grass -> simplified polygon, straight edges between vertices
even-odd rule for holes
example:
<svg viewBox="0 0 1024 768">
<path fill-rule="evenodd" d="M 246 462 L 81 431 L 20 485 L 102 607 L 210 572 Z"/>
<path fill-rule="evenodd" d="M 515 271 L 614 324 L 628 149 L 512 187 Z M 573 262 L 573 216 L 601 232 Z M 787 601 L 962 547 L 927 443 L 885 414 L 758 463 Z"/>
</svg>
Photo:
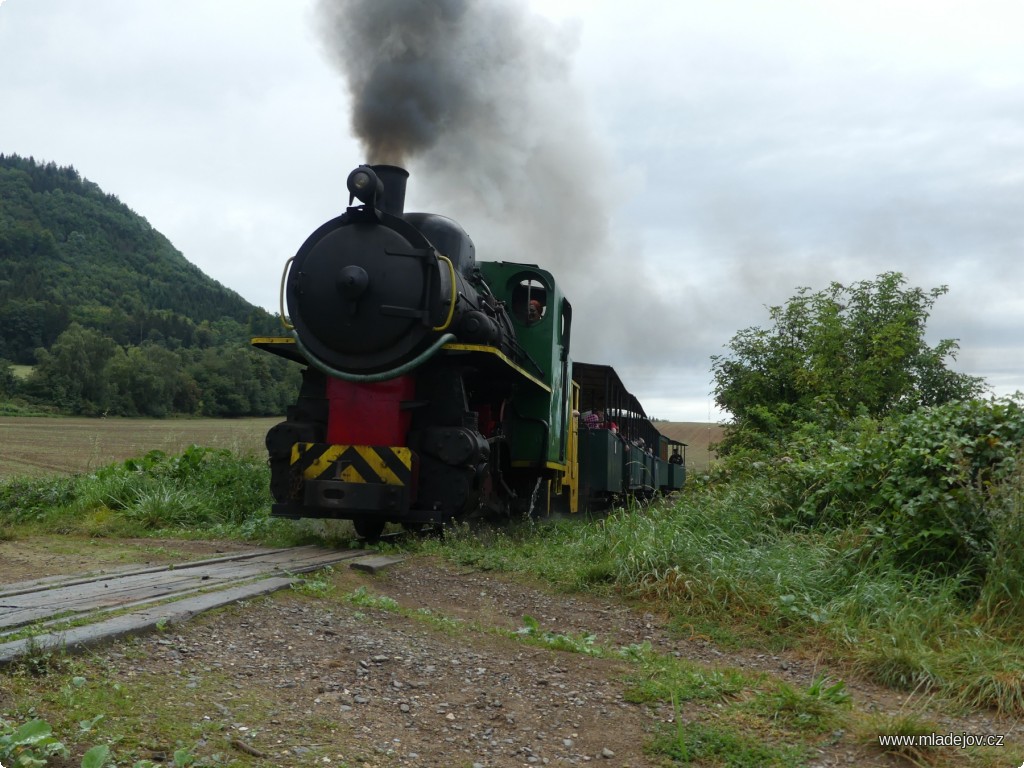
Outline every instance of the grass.
<svg viewBox="0 0 1024 768">
<path fill-rule="evenodd" d="M 772 691 L 759 694 L 753 705 L 753 710 L 776 721 L 801 728 L 821 732 L 832 730 L 845 724 L 844 712 L 851 708 L 851 699 L 845 688 L 845 681 L 833 680 L 824 675 L 818 675 L 805 690 L 780 681 Z"/>
<path fill-rule="evenodd" d="M 72 752 L 85 753 L 106 747 L 119 758 L 132 756 L 132 766 L 149 768 L 158 764 L 205 766 L 233 764 L 231 741 L 241 721 L 254 725 L 245 731 L 249 739 L 259 735 L 259 724 L 275 716 L 274 698 L 265 695 L 238 693 L 227 675 L 213 670 L 169 683 L 162 674 L 137 674 L 129 677 L 77 660 L 64 660 L 42 677 L 37 670 L 23 665 L 7 676 L 12 698 L 17 704 L 5 715 L 21 722 L 42 722 L 55 733 Z M 210 708 L 204 717 L 209 702 L 229 701 L 231 707 Z M 205 757 L 196 757 L 201 746 Z M 274 761 L 255 763 L 269 766 Z"/>
<path fill-rule="evenodd" d="M 275 544 L 293 544 L 311 538 L 298 526 L 270 518 L 269 471 L 264 460 L 253 456 L 239 458 L 227 450 L 191 447 L 175 457 L 154 451 L 141 458 L 107 466 L 93 473 L 67 478 L 14 480 L 0 486 L 0 528 L 12 536 L 27 533 L 38 533 L 108 537 L 179 536 L 187 538 L 233 538 Z"/>
<path fill-rule="evenodd" d="M 115 461 L 124 461 L 158 449 L 169 454 L 181 452 L 191 444 L 227 449 L 239 455 L 262 455 L 266 452 L 263 443 L 267 430 L 281 419 L 276 418 L 218 419 L 148 419 L 55 417 L 42 419 L 18 411 L 9 415 L 0 414 L 0 431 L 4 436 L 0 449 L 0 481 L 21 477 L 39 477 L 92 472 Z"/>
<path fill-rule="evenodd" d="M 666 727 L 651 745 L 650 752 L 667 756 L 684 765 L 693 763 L 699 765 L 728 766 L 732 768 L 768 768 L 774 766 L 782 768 L 803 764 L 807 750 L 802 747 L 767 742 L 763 739 L 750 737 L 731 725 L 720 725 L 697 722 L 686 723 L 679 721 L 674 728 Z"/>
<path fill-rule="evenodd" d="M 734 643 L 767 650 L 790 648 L 850 661 L 851 670 L 894 688 L 930 690 L 966 706 L 1024 715 L 1024 627 L 1019 624 L 993 623 L 962 598 L 961 585 L 954 579 L 925 578 L 878 561 L 864 564 L 856 537 L 844 532 L 793 532 L 775 528 L 770 517 L 756 512 L 768 502 L 765 490 L 751 484 L 697 493 L 674 502 L 614 514 L 590 524 L 526 526 L 503 532 L 475 535 L 463 532 L 439 541 L 416 544 L 420 550 L 479 568 L 502 570 L 544 580 L 561 589 L 618 594 L 656 606 L 686 631 L 725 637 Z"/>
<path fill-rule="evenodd" d="M 400 547 L 481 569 L 506 571 L 565 590 L 624 598 L 666 617 L 681 637 L 700 638 L 731 648 L 771 651 L 787 648 L 828 660 L 833 670 L 865 677 L 894 689 L 929 694 L 945 708 L 989 709 L 1020 718 L 1024 713 L 1024 615 L 1012 580 L 1006 580 L 999 604 L 967 599 L 964 582 L 898 568 L 880 556 L 865 557 L 863 534 L 855 529 L 810 531 L 778 527 L 771 513 L 777 501 L 769 484 L 750 481 L 698 486 L 676 499 L 620 511 L 601 519 L 564 522 L 527 522 L 501 530 L 455 528 L 443 538 L 404 542 Z M 267 469 L 261 455 L 238 456 L 227 451 L 191 448 L 178 455 L 152 454 L 69 478 L 21 479 L 0 485 L 0 539 L 41 533 L 92 536 L 187 536 L 226 537 L 280 544 L 348 534 L 326 525 L 301 526 L 268 518 Z M 571 635 L 547 630 L 527 615 L 518 631 L 501 630 L 504 637 L 553 650 L 624 659 L 630 665 L 627 684 L 629 700 L 715 713 L 715 722 L 678 722 L 656 739 L 651 749 L 677 762 L 717 765 L 786 764 L 803 753 L 786 751 L 787 738 L 805 746 L 828 731 L 848 727 L 865 734 L 914 727 L 914 717 L 875 724 L 848 710 L 844 687 L 839 677 L 818 677 L 804 688 L 731 668 L 715 669 L 656 654 L 644 646 L 610 647 L 588 634 Z M 400 610 L 390 598 L 365 592 L 335 595 L 329 576 L 316 576 L 298 585 L 301 598 L 335 600 L 366 609 Z M 420 610 L 403 614 L 445 631 L 494 631 Z M 923 764 L 941 763 L 942 756 L 916 752 L 902 757 Z M 969 753 L 973 765 L 997 765 L 984 753 Z"/>
<path fill-rule="evenodd" d="M 635 672 L 627 678 L 628 686 L 623 697 L 632 703 L 707 701 L 721 703 L 739 700 L 763 683 L 764 675 L 752 676 L 732 668 L 712 668 L 672 657 L 653 654 L 648 650 L 642 650 L 635 655 L 640 662 Z"/>
</svg>

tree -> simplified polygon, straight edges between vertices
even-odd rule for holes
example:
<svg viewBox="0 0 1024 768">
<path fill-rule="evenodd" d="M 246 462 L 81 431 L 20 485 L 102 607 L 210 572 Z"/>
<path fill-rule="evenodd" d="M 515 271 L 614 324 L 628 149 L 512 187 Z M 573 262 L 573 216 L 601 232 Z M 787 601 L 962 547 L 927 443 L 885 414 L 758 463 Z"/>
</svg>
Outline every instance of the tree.
<svg viewBox="0 0 1024 768">
<path fill-rule="evenodd" d="M 16 393 L 18 386 L 18 381 L 13 371 L 11 363 L 6 359 L 0 358 L 0 397 L 7 398 L 11 397 Z"/>
<path fill-rule="evenodd" d="M 903 274 L 888 271 L 872 281 L 855 282 L 848 287 L 834 281 L 827 289 L 813 293 L 804 287 L 783 306 L 768 310 L 775 327 L 765 329 L 754 327 L 739 331 L 729 343 L 730 354 L 712 357 L 716 403 L 735 417 L 722 448 L 726 450 L 743 445 L 764 447 L 785 437 L 802 423 L 817 423 L 831 428 L 859 414 L 878 418 L 897 412 L 907 413 L 923 406 L 976 397 L 984 390 L 982 379 L 948 370 L 945 358 L 955 359 L 958 344 L 952 339 L 942 340 L 933 348 L 924 341 L 925 324 L 936 299 L 948 291 L 946 285 L 926 292 L 919 288 L 906 288 Z"/>
<path fill-rule="evenodd" d="M 186 403 L 189 398 L 181 396 L 195 388 L 195 383 L 182 368 L 182 361 L 176 353 L 151 343 L 147 343 L 139 347 L 128 347 L 116 354 L 107 367 L 107 375 L 113 391 L 111 401 L 115 413 L 120 415 L 164 417 L 173 412 L 194 412 L 195 406 L 189 411 Z"/>
<path fill-rule="evenodd" d="M 55 404 L 62 409 L 76 414 L 93 415 L 105 412 L 110 406 L 110 387 L 106 371 L 109 361 L 118 353 L 119 348 L 113 341 L 96 331 L 72 323 L 58 338 L 50 350 L 39 350 L 37 356 L 39 361 L 28 381 L 30 392 L 35 396 Z"/>
</svg>

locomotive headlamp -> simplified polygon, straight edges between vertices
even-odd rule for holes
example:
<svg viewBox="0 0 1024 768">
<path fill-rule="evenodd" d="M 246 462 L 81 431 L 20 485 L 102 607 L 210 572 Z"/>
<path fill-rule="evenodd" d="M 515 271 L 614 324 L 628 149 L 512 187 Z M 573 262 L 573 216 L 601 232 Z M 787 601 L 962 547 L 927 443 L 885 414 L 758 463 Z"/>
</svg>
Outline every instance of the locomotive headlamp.
<svg viewBox="0 0 1024 768">
<path fill-rule="evenodd" d="M 356 190 L 361 191 L 365 190 L 369 185 L 370 181 L 370 177 L 368 173 L 364 171 L 356 171 L 351 178 L 351 187 Z"/>
<path fill-rule="evenodd" d="M 369 166 L 363 165 L 350 173 L 347 182 L 347 186 L 350 192 L 350 206 L 354 198 L 365 204 L 375 205 L 376 200 L 383 192 L 383 184 L 379 178 Z"/>
</svg>

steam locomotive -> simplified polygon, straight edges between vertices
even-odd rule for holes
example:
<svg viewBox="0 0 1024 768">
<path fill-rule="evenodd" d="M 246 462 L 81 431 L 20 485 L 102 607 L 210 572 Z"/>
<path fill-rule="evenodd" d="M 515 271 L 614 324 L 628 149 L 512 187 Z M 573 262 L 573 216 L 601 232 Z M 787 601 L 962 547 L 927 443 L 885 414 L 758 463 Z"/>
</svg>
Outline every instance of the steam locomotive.
<svg viewBox="0 0 1024 768">
<path fill-rule="evenodd" d="M 349 519 L 362 538 L 377 539 L 388 522 L 412 529 L 472 518 L 574 512 L 612 503 L 627 494 L 649 495 L 681 488 L 685 477 L 685 446 L 661 435 L 609 366 L 574 363 L 570 356 L 573 308 L 550 273 L 534 264 L 477 261 L 474 242 L 458 223 L 441 215 L 403 211 L 408 173 L 394 165 L 362 165 L 348 175 L 349 208 L 314 231 L 286 264 L 281 283 L 281 314 L 289 335 L 253 339 L 254 346 L 304 365 L 298 401 L 267 435 L 274 516 Z"/>
</svg>

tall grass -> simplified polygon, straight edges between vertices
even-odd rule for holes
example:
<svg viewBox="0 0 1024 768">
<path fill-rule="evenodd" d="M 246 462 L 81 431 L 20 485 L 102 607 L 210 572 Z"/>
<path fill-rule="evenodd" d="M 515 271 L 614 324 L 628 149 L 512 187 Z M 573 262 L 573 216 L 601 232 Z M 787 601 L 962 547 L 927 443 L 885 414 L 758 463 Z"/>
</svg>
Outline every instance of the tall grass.
<svg viewBox="0 0 1024 768">
<path fill-rule="evenodd" d="M 19 527 L 35 531 L 100 536 L 143 536 L 161 534 L 195 537 L 228 536 L 250 539 L 274 537 L 294 538 L 294 526 L 270 519 L 269 472 L 265 462 L 252 456 L 239 457 L 226 450 L 192 447 L 173 457 L 156 450 L 140 458 L 113 464 L 91 473 L 68 478 L 18 479 L 0 485 L 0 527 Z"/>
<path fill-rule="evenodd" d="M 836 662 L 896 688 L 934 691 L 968 705 L 1024 714 L 1024 647 L 1021 643 L 1020 594 L 1004 584 L 1004 605 L 995 614 L 987 591 L 979 599 L 955 576 L 942 577 L 901 567 L 877 552 L 866 551 L 867 534 L 855 528 L 811 530 L 779 525 L 771 512 L 778 499 L 771 483 L 753 478 L 691 489 L 681 499 L 615 512 L 604 519 L 583 524 L 528 525 L 498 534 L 461 533 L 420 547 L 463 563 L 536 575 L 566 590 L 607 590 L 652 603 L 674 615 L 678 624 L 724 627 L 763 647 L 824 645 Z"/>
</svg>

